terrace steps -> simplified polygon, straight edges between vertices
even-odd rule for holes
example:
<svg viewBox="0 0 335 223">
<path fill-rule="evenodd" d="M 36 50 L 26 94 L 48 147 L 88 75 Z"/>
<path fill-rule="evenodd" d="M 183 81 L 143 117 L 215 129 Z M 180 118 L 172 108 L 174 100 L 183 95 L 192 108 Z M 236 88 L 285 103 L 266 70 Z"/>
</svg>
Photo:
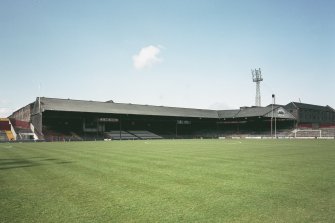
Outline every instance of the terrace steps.
<svg viewBox="0 0 335 223">
<path fill-rule="evenodd" d="M 15 140 L 15 138 L 11 130 L 5 130 L 5 132 L 9 141 Z"/>
</svg>

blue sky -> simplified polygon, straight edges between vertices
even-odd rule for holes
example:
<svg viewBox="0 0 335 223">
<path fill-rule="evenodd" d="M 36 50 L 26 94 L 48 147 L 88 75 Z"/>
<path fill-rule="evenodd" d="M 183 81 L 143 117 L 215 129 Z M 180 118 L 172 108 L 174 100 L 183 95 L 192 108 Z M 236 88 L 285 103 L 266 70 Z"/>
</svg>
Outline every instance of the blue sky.
<svg viewBox="0 0 335 223">
<path fill-rule="evenodd" d="M 13 111 L 33 101 L 38 96 L 104 101 L 112 99 L 116 102 L 216 109 L 227 109 L 255 105 L 255 85 L 251 79 L 251 69 L 261 68 L 264 79 L 261 85 L 262 105 L 271 104 L 271 94 L 275 92 L 278 104 L 286 104 L 292 101 L 298 101 L 335 107 L 335 1 L 329 0 L 186 0 L 151 1 L 147 0 L 108 0 L 104 1 L 82 0 L 0 0 L 0 7 L 0 116 L 7 116 Z M 135 58 L 139 61 L 136 67 Z"/>
</svg>

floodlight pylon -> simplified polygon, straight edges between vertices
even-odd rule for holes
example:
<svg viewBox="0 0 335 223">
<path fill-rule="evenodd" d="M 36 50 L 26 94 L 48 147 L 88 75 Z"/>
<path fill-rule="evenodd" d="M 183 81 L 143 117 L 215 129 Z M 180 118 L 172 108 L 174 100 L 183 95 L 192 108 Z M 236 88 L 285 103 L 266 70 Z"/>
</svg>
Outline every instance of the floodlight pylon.
<svg viewBox="0 0 335 223">
<path fill-rule="evenodd" d="M 252 79 L 254 83 L 255 81 L 256 85 L 256 93 L 255 102 L 255 106 L 261 106 L 261 99 L 260 86 L 260 82 L 264 80 L 263 79 L 261 72 L 261 69 L 260 68 L 258 69 L 251 70 L 252 74 Z"/>
</svg>

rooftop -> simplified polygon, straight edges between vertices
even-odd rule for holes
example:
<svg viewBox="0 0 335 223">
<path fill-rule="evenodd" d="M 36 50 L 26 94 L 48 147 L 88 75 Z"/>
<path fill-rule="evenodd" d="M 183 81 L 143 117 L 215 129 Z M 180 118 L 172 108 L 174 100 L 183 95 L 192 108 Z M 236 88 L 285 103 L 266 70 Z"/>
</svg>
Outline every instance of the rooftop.
<svg viewBox="0 0 335 223">
<path fill-rule="evenodd" d="M 41 111 L 56 111 L 79 112 L 94 113 L 117 114 L 145 115 L 152 116 L 160 116 L 181 117 L 204 118 L 222 119 L 227 118 L 236 118 L 259 117 L 268 117 L 272 110 L 271 106 L 265 107 L 245 107 L 233 110 L 216 110 L 204 109 L 186 108 L 172 107 L 148 105 L 144 105 L 120 103 L 111 103 L 111 101 L 103 102 L 82 100 L 64 99 L 40 97 Z M 290 119 L 295 118 L 288 112 L 286 112 L 287 115 L 280 117 Z M 276 106 L 275 109 L 280 108 L 286 110 L 280 106 Z M 38 104 L 38 99 L 36 101 Z"/>
</svg>

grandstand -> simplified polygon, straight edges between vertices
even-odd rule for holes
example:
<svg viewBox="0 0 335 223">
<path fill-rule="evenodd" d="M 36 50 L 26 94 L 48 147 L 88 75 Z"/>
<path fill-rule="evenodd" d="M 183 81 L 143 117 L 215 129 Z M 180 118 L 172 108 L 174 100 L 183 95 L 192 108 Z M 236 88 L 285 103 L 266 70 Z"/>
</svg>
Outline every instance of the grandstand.
<svg viewBox="0 0 335 223">
<path fill-rule="evenodd" d="M 13 132 L 15 132 L 18 140 L 33 140 L 39 138 L 35 135 L 34 130 L 30 122 L 14 119 L 10 118 L 10 122 L 13 127 Z"/>
<path fill-rule="evenodd" d="M 8 138 L 6 133 L 4 132 L 6 131 L 0 130 L 0 141 L 4 141 L 4 142 L 8 141 Z"/>
<path fill-rule="evenodd" d="M 326 128 L 324 134 L 331 135 L 335 126 L 335 112 L 331 107 L 311 105 L 292 102 L 285 106 L 281 105 L 271 105 L 264 107 L 242 107 L 232 110 L 217 110 L 185 108 L 117 103 L 110 101 L 104 102 L 40 97 L 36 101 L 25 106 L 13 113 L 7 120 L 8 124 L 5 130 L 12 130 L 13 138 L 20 140 L 44 140 L 48 141 L 95 140 L 121 140 L 189 138 L 248 137 L 270 137 L 271 122 L 276 119 L 277 137 L 297 137 L 302 133 L 294 134 L 293 130 L 300 130 L 300 128 Z M 320 116 L 319 118 L 307 119 L 305 113 Z M 310 113 L 313 107 L 315 113 Z M 5 136 L 9 140 L 9 133 Z"/>
<path fill-rule="evenodd" d="M 301 103 L 296 102 L 292 102 L 288 104 L 284 107 L 292 114 L 293 114 L 296 119 L 296 127 L 299 128 L 307 128 L 314 129 L 328 127 L 335 127 L 335 113 L 334 109 L 327 105 L 328 106 L 323 106 Z"/>
<path fill-rule="evenodd" d="M 34 133 L 40 138 L 48 141 L 63 140 L 96 140 L 109 139 L 113 140 L 126 139 L 151 139 L 174 138 L 215 138 L 233 132 L 237 134 L 242 134 L 246 132 L 254 132 L 265 131 L 269 129 L 272 111 L 269 107 L 244 107 L 236 110 L 224 111 L 220 111 L 204 109 L 182 108 L 159 106 L 127 104 L 122 103 L 89 101 L 49 98 L 42 97 L 30 104 L 17 111 L 10 116 L 13 121 L 23 117 L 27 120 L 28 113 L 30 113 L 30 120 L 34 127 Z M 278 114 L 278 109 L 286 110 L 282 107 L 274 109 L 274 114 L 278 119 L 278 128 L 292 128 L 294 123 L 294 117 L 287 111 L 282 115 Z M 20 122 L 12 121 L 18 125 Z"/>
<path fill-rule="evenodd" d="M 16 140 L 16 135 L 14 129 L 13 129 L 9 119 L 7 118 L 0 118 L 0 141 L 11 141 Z"/>
</svg>

